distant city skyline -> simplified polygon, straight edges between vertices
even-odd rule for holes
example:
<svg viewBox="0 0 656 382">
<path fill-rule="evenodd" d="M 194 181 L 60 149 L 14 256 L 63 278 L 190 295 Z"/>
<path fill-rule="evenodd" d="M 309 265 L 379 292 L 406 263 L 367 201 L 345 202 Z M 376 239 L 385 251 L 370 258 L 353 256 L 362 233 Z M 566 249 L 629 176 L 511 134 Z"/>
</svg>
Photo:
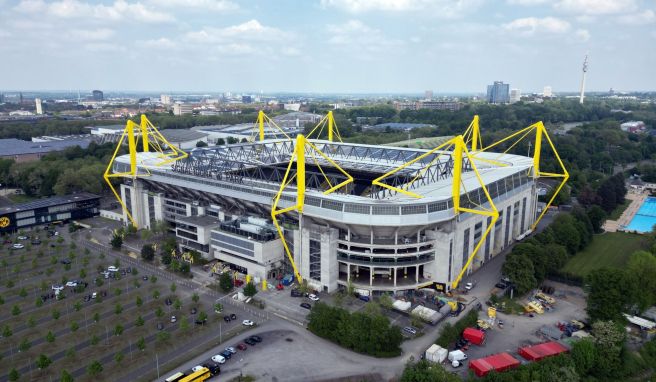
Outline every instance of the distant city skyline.
<svg viewBox="0 0 656 382">
<path fill-rule="evenodd" d="M 82 0 L 0 0 L 0 70 L 12 76 L 4 76 L 0 88 L 32 91 L 98 89 L 103 91 L 162 92 L 279 92 L 333 94 L 423 94 L 427 89 L 439 94 L 486 94 L 486 85 L 499 80 L 526 93 L 540 93 L 548 85 L 555 94 L 578 91 L 583 57 L 590 54 L 585 92 L 656 90 L 656 2 L 645 0 L 508 0 L 502 1 L 468 0 L 313 0 L 309 1 L 149 0 L 86 1 Z"/>
</svg>

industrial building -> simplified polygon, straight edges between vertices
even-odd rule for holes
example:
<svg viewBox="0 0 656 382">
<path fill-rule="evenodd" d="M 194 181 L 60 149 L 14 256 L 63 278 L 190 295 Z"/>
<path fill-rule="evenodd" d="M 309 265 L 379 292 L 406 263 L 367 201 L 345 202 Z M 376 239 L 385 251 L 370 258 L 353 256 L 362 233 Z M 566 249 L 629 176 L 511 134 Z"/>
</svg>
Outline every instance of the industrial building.
<svg viewBox="0 0 656 382">
<path fill-rule="evenodd" d="M 63 151 L 71 147 L 79 146 L 82 148 L 87 148 L 92 139 L 78 139 L 56 140 L 36 142 L 27 141 L 11 138 L 7 139 L 0 139 L 0 158 L 8 159 L 12 159 L 17 162 L 26 162 L 38 160 L 45 155 L 52 152 Z"/>
<path fill-rule="evenodd" d="M 88 218 L 93 216 L 97 216 L 99 212 L 100 196 L 89 193 L 80 193 L 63 196 L 53 197 L 5 207 L 0 207 L 0 233 L 8 233 L 38 225 L 57 222 L 67 222 L 71 220 Z"/>
<path fill-rule="evenodd" d="M 477 116 L 469 129 L 470 139 L 458 136 L 431 150 L 332 142 L 333 132 L 329 131 L 328 139 L 307 139 L 301 135 L 294 139 L 264 139 L 254 142 L 195 149 L 188 153 L 137 152 L 113 158 L 105 176 L 125 178 L 117 193 L 124 207 L 124 221 L 146 228 L 160 220 L 168 221 L 184 247 L 196 249 L 208 258 L 217 259 L 239 272 L 261 279 L 292 272 L 316 288 L 326 291 L 333 291 L 350 283 L 358 289 L 374 292 L 406 290 L 429 286 L 445 291 L 456 285 L 462 276 L 490 260 L 519 237 L 524 237 L 538 218 L 536 179 L 543 174 L 539 169 L 539 150 L 531 157 L 492 151 L 479 145 Z M 535 148 L 547 134 L 542 124 L 537 123 L 509 137 L 536 132 Z M 561 188 L 568 176 L 563 166 L 563 174 L 547 174 L 562 178 Z M 471 155 L 465 143 L 471 142 Z"/>
</svg>

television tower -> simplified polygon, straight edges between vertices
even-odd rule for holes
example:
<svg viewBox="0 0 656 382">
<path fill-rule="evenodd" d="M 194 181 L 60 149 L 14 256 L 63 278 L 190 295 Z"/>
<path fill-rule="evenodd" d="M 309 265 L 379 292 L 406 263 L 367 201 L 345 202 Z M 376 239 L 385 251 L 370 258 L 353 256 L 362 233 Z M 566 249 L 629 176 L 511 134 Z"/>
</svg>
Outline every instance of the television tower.
<svg viewBox="0 0 656 382">
<path fill-rule="evenodd" d="M 588 68 L 588 56 L 586 53 L 582 69 L 582 79 L 580 92 L 580 96 L 579 103 L 583 105 L 584 99 L 585 87 L 586 75 Z"/>
</svg>

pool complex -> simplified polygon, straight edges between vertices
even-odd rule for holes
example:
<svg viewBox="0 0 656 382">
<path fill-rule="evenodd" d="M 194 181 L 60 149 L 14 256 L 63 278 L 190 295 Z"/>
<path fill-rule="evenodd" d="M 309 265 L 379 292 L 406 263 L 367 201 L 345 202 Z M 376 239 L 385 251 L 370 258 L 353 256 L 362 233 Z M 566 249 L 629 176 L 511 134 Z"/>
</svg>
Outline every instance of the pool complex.
<svg viewBox="0 0 656 382">
<path fill-rule="evenodd" d="M 648 197 L 644 202 L 631 221 L 625 228 L 626 231 L 651 232 L 654 225 L 656 225 L 656 197 Z"/>
</svg>

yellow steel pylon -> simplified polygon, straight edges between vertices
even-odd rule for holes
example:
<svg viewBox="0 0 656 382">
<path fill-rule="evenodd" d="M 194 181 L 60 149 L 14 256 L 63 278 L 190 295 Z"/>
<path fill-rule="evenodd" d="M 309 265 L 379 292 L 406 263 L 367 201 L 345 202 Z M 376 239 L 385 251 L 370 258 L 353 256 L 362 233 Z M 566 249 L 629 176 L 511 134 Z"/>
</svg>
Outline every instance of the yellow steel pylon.
<svg viewBox="0 0 656 382">
<path fill-rule="evenodd" d="M 353 177 L 344 170 L 335 162 L 320 150 L 303 135 L 299 134 L 296 139 L 294 151 L 288 165 L 279 190 L 274 198 L 272 207 L 271 216 L 282 242 L 284 249 L 291 264 L 298 282 L 302 282 L 302 278 L 297 268 L 281 227 L 277 218 L 280 215 L 291 211 L 295 211 L 302 215 L 304 206 L 306 186 L 305 173 L 305 165 L 308 154 L 313 159 L 315 163 L 319 168 L 330 188 L 322 193 L 329 194 L 337 190 L 354 181 Z M 314 156 L 313 152 L 317 153 L 330 164 L 347 177 L 347 179 L 340 183 L 333 186 L 325 174 L 318 162 Z M 296 182 L 296 203 L 286 208 L 278 209 L 278 205 L 281 197 L 285 189 L 295 178 Z M 295 174 L 290 176 L 291 170 L 295 163 L 296 169 Z M 303 217 L 299 215 L 299 221 Z"/>
<path fill-rule="evenodd" d="M 336 124 L 332 110 L 328 112 L 307 135 L 308 140 L 316 130 L 319 129 L 316 135 L 315 139 L 320 139 L 322 133 L 324 128 L 328 128 L 327 129 L 328 140 L 332 142 L 335 135 L 339 141 L 343 143 L 343 141 Z"/>
<path fill-rule="evenodd" d="M 512 139 L 517 138 L 506 150 L 498 155 L 496 159 L 499 159 L 505 155 L 519 143 L 533 132 L 535 132 L 532 173 L 534 179 L 545 177 L 558 178 L 562 179 L 552 196 L 539 216 L 531 226 L 531 230 L 534 230 L 538 223 L 543 217 L 570 176 L 556 149 L 542 121 L 539 121 L 504 138 L 481 149 L 477 152 L 483 152 L 488 150 Z M 553 153 L 562 172 L 560 173 L 552 173 L 540 171 L 542 155 L 541 154 L 543 137 L 546 139 Z M 477 153 L 473 153 L 472 157 L 476 160 L 484 160 L 477 157 Z M 486 159 L 484 161 L 492 163 L 497 161 Z"/>
<path fill-rule="evenodd" d="M 281 132 L 287 139 L 291 140 L 292 138 L 287 135 L 284 130 L 276 124 L 274 120 L 269 117 L 263 110 L 258 111 L 258 115 L 253 132 L 258 131 L 259 133 L 259 141 L 265 141 L 265 124 L 275 128 Z M 250 140 L 255 141 L 255 138 Z M 253 137 L 253 135 L 250 136 Z"/>
<path fill-rule="evenodd" d="M 453 167 L 452 200 L 454 212 L 457 215 L 464 212 L 484 216 L 491 217 L 490 223 L 469 256 L 466 263 L 452 284 L 452 289 L 456 288 L 476 255 L 497 221 L 499 216 L 498 211 L 477 169 L 472 156 L 468 150 L 465 142 L 463 136 L 457 136 L 448 141 L 412 160 L 392 170 L 371 182 L 375 185 L 399 192 L 406 195 L 416 198 L 422 198 L 422 196 L 414 192 L 408 190 L 416 180 L 420 178 L 428 169 L 440 160 L 444 156 L 451 155 L 453 160 Z M 461 204 L 461 195 L 463 187 L 462 180 L 462 166 L 464 158 L 467 158 L 480 186 L 484 193 L 489 207 L 485 207 L 477 204 L 470 200 L 468 201 L 478 207 L 477 209 L 463 207 Z M 397 187 L 386 184 L 381 181 L 386 178 L 433 154 L 437 154 L 433 160 L 426 165 L 419 169 L 414 177 L 402 187 Z M 464 191 L 467 196 L 467 189 Z"/>
<path fill-rule="evenodd" d="M 142 113 L 139 125 L 130 120 L 127 121 L 126 126 L 118 142 L 115 150 L 104 173 L 103 177 L 109 186 L 112 192 L 126 213 L 131 223 L 137 228 L 137 224 L 124 202 L 111 182 L 111 178 L 125 177 L 135 179 L 139 176 L 148 176 L 149 172 L 139 174 L 137 166 L 137 147 L 140 137 L 142 140 L 143 152 L 155 152 L 159 154 L 157 158 L 162 160 L 152 165 L 157 166 L 162 166 L 187 157 L 187 153 L 171 144 L 167 141 L 149 120 Z M 113 166 L 116 158 L 125 139 L 127 139 L 130 162 L 130 167 L 129 171 L 121 172 L 113 172 Z"/>
</svg>

